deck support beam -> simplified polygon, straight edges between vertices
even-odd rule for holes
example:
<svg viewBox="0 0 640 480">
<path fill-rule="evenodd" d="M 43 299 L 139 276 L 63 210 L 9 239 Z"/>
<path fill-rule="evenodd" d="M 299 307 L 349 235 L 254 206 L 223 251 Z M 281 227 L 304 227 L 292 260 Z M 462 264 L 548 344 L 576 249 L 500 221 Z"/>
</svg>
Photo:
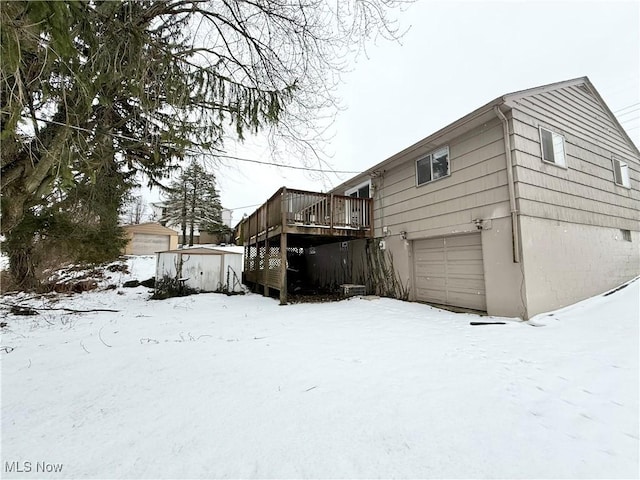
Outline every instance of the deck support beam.
<svg viewBox="0 0 640 480">
<path fill-rule="evenodd" d="M 282 233 L 280 237 L 280 301 L 280 305 L 286 305 L 288 300 L 287 275 L 287 233 Z"/>
<path fill-rule="evenodd" d="M 263 284 L 263 296 L 269 296 L 269 284 L 268 286 L 269 281 L 268 274 L 269 274 L 270 254 L 269 242 L 268 238 L 265 238 L 264 245 L 264 255 L 262 260 L 263 262 L 262 278 Z"/>
</svg>

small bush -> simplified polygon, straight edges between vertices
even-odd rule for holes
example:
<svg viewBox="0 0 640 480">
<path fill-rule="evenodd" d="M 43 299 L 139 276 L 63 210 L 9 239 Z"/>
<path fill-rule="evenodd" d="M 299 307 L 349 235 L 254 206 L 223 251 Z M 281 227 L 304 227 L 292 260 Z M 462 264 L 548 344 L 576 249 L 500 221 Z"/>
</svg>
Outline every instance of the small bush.
<svg viewBox="0 0 640 480">
<path fill-rule="evenodd" d="M 198 293 L 197 290 L 187 286 L 176 278 L 166 275 L 155 282 L 155 291 L 151 299 L 155 299 L 160 300 L 175 297 L 187 296 Z"/>
</svg>

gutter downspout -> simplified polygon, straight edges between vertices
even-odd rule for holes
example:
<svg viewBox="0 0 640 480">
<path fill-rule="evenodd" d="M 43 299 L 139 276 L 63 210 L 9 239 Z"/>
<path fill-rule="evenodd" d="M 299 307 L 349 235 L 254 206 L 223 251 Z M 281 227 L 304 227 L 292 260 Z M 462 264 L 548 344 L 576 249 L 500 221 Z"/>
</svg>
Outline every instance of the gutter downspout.
<svg viewBox="0 0 640 480">
<path fill-rule="evenodd" d="M 521 259 L 519 242 L 520 243 L 518 223 L 517 221 L 518 213 L 516 205 L 515 191 L 513 173 L 513 167 L 511 149 L 511 145 L 508 126 L 508 120 L 501 110 L 499 106 L 495 106 L 494 110 L 496 114 L 501 120 L 503 127 L 504 142 L 507 172 L 508 187 L 512 227 L 513 251 L 513 259 L 514 263 L 520 263 Z"/>
</svg>

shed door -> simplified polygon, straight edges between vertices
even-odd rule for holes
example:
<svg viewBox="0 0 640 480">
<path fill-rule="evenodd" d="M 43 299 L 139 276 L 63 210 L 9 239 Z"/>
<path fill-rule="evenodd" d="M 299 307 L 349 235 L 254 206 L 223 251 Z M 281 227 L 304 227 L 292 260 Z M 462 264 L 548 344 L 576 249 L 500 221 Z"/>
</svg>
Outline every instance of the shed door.
<svg viewBox="0 0 640 480">
<path fill-rule="evenodd" d="M 157 252 L 170 249 L 170 235 L 154 234 L 148 234 L 134 233 L 132 241 L 132 247 L 131 251 L 133 255 L 143 255 L 154 254 Z"/>
<path fill-rule="evenodd" d="M 472 234 L 414 241 L 415 276 L 416 300 L 425 302 L 462 307 L 477 310 L 486 311 L 486 302 L 481 237 L 480 233 Z"/>
</svg>

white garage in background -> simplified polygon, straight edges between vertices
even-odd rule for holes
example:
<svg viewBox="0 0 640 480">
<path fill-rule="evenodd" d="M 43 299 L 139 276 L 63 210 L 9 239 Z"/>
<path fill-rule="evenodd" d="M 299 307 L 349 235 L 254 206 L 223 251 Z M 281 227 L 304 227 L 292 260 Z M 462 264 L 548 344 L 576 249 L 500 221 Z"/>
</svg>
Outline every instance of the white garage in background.
<svg viewBox="0 0 640 480">
<path fill-rule="evenodd" d="M 150 222 L 141 224 L 127 225 L 123 227 L 129 240 L 125 248 L 124 254 L 129 255 L 151 255 L 157 252 L 177 248 L 178 237 L 177 232 L 169 228 L 163 226 L 155 222 Z"/>
<path fill-rule="evenodd" d="M 202 292 L 213 292 L 220 291 L 239 292 L 243 290 L 241 282 L 241 273 L 243 265 L 243 254 L 236 251 L 225 250 L 208 247 L 198 247 L 194 248 L 168 250 L 157 253 L 156 274 L 156 279 L 160 279 L 166 276 L 184 279 L 185 285 Z"/>
</svg>

